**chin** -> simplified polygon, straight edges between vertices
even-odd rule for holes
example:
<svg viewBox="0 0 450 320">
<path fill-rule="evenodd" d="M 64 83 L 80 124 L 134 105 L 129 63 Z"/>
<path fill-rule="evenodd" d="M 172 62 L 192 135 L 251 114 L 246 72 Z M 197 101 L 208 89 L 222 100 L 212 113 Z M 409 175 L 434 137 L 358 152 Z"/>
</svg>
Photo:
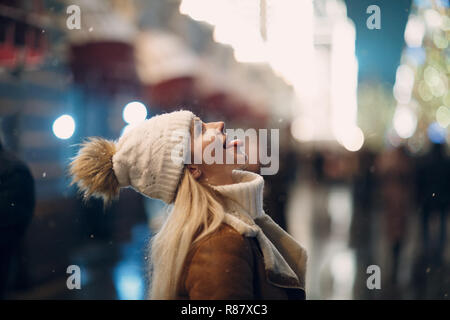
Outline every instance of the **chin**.
<svg viewBox="0 0 450 320">
<path fill-rule="evenodd" d="M 248 156 L 245 154 L 237 154 L 235 157 L 236 169 L 245 170 L 248 166 Z M 239 163 L 242 162 L 244 163 Z"/>
<path fill-rule="evenodd" d="M 245 163 L 246 164 L 237 165 L 239 166 L 235 169 L 240 170 L 244 170 L 244 171 L 248 169 L 249 168 L 249 164 Z"/>
</svg>

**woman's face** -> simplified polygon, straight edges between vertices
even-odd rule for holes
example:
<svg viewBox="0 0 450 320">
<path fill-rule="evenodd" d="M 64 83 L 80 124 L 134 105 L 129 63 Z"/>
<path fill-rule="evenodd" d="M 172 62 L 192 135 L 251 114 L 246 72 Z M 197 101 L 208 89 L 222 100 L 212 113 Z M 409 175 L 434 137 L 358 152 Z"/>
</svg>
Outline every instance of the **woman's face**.
<svg viewBox="0 0 450 320">
<path fill-rule="evenodd" d="M 233 169 L 245 169 L 248 165 L 247 156 L 244 151 L 241 151 L 242 141 L 237 139 L 229 140 L 225 133 L 224 122 L 214 122 L 204 123 L 200 118 L 196 117 L 193 121 L 191 128 L 191 162 L 188 166 L 196 179 L 204 180 L 206 182 L 213 185 L 220 185 L 233 183 L 231 174 Z"/>
</svg>

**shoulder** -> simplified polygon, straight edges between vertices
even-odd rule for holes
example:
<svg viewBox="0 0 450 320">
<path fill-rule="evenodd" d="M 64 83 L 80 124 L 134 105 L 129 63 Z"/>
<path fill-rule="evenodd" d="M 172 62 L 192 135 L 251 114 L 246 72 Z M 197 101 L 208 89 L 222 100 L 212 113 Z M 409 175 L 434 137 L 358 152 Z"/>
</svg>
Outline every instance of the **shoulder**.
<svg viewBox="0 0 450 320">
<path fill-rule="evenodd" d="M 194 265 L 201 265 L 205 266 L 210 265 L 220 265 L 224 266 L 237 261 L 250 265 L 253 265 L 253 256 L 252 245 L 250 239 L 242 235 L 232 227 L 224 223 L 222 223 L 215 231 L 203 238 L 193 244 L 185 260 L 185 266 L 188 270 Z"/>
<path fill-rule="evenodd" d="M 209 239 L 214 239 L 222 237 L 227 237 L 232 238 L 236 240 L 244 240 L 244 236 L 242 235 L 235 229 L 229 225 L 225 223 L 223 223 L 217 228 L 219 229 L 215 230 L 210 236 Z"/>
<path fill-rule="evenodd" d="M 243 252 L 247 253 L 250 248 L 248 239 L 226 223 L 222 223 L 216 230 L 202 239 L 195 243 L 191 249 L 191 256 L 194 256 L 199 253 L 207 251 L 208 252 L 217 253 L 221 252 L 223 253 L 227 252 L 236 253 Z"/>
<path fill-rule="evenodd" d="M 229 226 L 223 223 L 219 228 L 204 238 L 195 243 L 188 254 L 181 278 L 181 283 L 183 290 L 190 299 L 224 299 L 240 297 L 241 298 L 251 298 L 253 293 L 252 285 L 253 269 L 254 265 L 251 245 L 248 239 Z"/>
</svg>

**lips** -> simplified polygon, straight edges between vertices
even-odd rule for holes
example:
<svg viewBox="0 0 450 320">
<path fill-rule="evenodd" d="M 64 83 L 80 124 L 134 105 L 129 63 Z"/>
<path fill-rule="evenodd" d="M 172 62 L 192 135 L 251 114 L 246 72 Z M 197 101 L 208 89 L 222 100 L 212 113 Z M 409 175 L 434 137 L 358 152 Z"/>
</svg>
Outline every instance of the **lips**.
<svg viewBox="0 0 450 320">
<path fill-rule="evenodd" d="M 227 136 L 225 133 L 223 136 L 223 148 L 226 149 L 233 147 L 243 146 L 243 142 L 239 139 L 236 139 L 228 141 Z"/>
<path fill-rule="evenodd" d="M 226 144 L 226 148 L 236 147 L 244 145 L 242 141 L 238 139 L 233 139 L 235 140 L 230 141 Z"/>
</svg>

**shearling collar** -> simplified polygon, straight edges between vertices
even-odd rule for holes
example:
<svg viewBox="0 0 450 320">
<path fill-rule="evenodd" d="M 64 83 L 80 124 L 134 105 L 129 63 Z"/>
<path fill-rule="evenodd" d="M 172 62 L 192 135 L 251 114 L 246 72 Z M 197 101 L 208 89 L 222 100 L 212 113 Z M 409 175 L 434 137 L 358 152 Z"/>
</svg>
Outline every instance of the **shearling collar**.
<svg viewBox="0 0 450 320">
<path fill-rule="evenodd" d="M 304 285 L 306 268 L 306 251 L 298 244 L 296 240 L 275 223 L 262 209 L 264 180 L 261 176 L 254 173 L 243 171 L 233 170 L 233 178 L 236 183 L 231 185 L 217 186 L 213 188 L 227 198 L 226 208 L 225 222 L 241 234 L 247 237 L 256 237 L 262 252 L 268 281 L 277 286 L 288 288 L 299 288 L 304 289 Z"/>
</svg>

